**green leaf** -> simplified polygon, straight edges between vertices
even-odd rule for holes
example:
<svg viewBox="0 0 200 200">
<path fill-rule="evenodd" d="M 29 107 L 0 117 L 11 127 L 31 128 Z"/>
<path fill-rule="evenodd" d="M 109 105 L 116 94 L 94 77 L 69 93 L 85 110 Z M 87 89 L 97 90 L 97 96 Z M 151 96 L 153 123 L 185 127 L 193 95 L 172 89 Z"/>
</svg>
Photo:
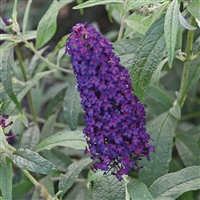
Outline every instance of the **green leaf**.
<svg viewBox="0 0 200 200">
<path fill-rule="evenodd" d="M 86 159 L 83 159 L 70 165 L 68 168 L 67 172 L 66 173 L 60 181 L 59 184 L 59 192 L 58 192 L 60 196 L 63 196 L 73 184 L 75 180 L 78 176 L 84 167 L 88 165 L 88 164 L 92 162 L 93 161 L 89 158 L 84 158 Z"/>
<path fill-rule="evenodd" d="M 45 176 L 44 178 L 40 179 L 39 183 L 44 186 L 48 193 L 52 196 L 54 196 L 55 192 L 54 194 L 54 187 L 50 176 Z M 35 189 L 32 196 L 31 200 L 38 200 L 39 193 L 38 195 L 38 193 L 42 192 L 38 190 L 40 189 L 39 188 L 35 188 Z"/>
<path fill-rule="evenodd" d="M 125 12 L 126 12 L 133 9 L 137 8 L 141 6 L 152 4 L 163 2 L 169 1 L 167 0 L 147 0 L 143 1 L 139 0 L 135 0 L 133 1 L 129 1 L 125 8 Z"/>
<path fill-rule="evenodd" d="M 12 164 L 11 160 L 6 157 L 5 156 L 1 154 L 0 159 L 0 186 L 1 192 L 3 196 L 4 199 L 7 200 L 11 200 L 12 198 Z"/>
<path fill-rule="evenodd" d="M 75 9 L 79 9 L 84 8 L 91 7 L 99 5 L 105 5 L 111 3 L 122 3 L 123 5 L 124 1 L 122 0 L 90 0 L 86 2 L 85 2 L 82 4 L 78 5 L 72 8 Z"/>
<path fill-rule="evenodd" d="M 137 39 L 131 39 L 116 41 L 113 45 L 115 51 L 117 56 L 120 58 L 120 62 L 124 67 L 128 68 L 132 66 L 132 61 L 135 55 L 139 41 L 138 37 Z"/>
<path fill-rule="evenodd" d="M 17 21 L 17 0 L 14 0 L 14 2 L 12 14 L 12 21 L 13 19 L 16 23 Z"/>
<path fill-rule="evenodd" d="M 181 109 L 178 103 L 176 103 L 172 108 L 171 107 L 169 111 L 176 119 L 180 119 L 181 117 Z"/>
<path fill-rule="evenodd" d="M 53 149 L 49 150 L 43 150 L 43 152 L 42 152 L 45 158 L 51 162 L 61 171 L 66 171 L 69 165 L 72 163 L 71 158 L 64 153 L 60 151 L 57 149 Z"/>
<path fill-rule="evenodd" d="M 93 182 L 93 199 L 96 200 L 120 200 L 125 199 L 125 185 L 124 181 L 119 181 L 116 177 L 116 176 L 109 174 L 105 175 L 103 175 L 98 179 Z"/>
<path fill-rule="evenodd" d="M 74 2 L 74 0 L 66 0 L 68 1 L 59 0 L 59 2 L 60 6 L 59 4 L 60 8 L 61 8 L 66 5 L 70 3 Z"/>
<path fill-rule="evenodd" d="M 37 49 L 41 47 L 45 44 L 52 38 L 55 33 L 57 26 L 57 16 L 60 8 L 59 3 L 55 0 L 54 0 L 47 11 L 46 12 L 43 16 L 38 25 L 37 30 L 36 43 L 36 47 Z"/>
<path fill-rule="evenodd" d="M 50 162 L 39 155 L 39 154 L 28 149 L 19 149 L 13 153 L 13 163 L 17 166 L 22 169 L 25 169 L 29 171 L 44 174 L 58 174 L 58 171 L 54 165 Z"/>
<path fill-rule="evenodd" d="M 156 115 L 159 115 L 167 111 L 172 107 L 173 103 L 172 101 L 166 92 L 160 88 L 156 86 L 152 85 L 151 85 L 147 88 L 145 98 L 145 103 Z"/>
<path fill-rule="evenodd" d="M 162 16 L 162 17 L 155 21 L 150 27 L 145 34 L 141 41 L 135 56 L 133 60 L 133 65 L 130 72 L 135 94 L 142 100 L 145 92 L 151 80 L 152 76 L 162 59 L 166 48 L 164 37 L 164 16 Z"/>
<path fill-rule="evenodd" d="M 27 81 L 27 85 L 22 87 L 18 88 L 17 89 L 15 92 L 18 100 L 21 101 L 22 99 L 33 86 L 35 86 L 38 81 L 42 78 L 50 74 L 56 70 L 49 70 L 49 71 L 37 73 L 35 77 L 28 82 Z M 2 107 L 2 113 L 10 114 L 15 107 L 15 104 L 8 98 L 4 98 L 3 104 Z"/>
<path fill-rule="evenodd" d="M 140 170 L 139 175 L 140 180 L 145 183 L 147 187 L 151 185 L 156 179 L 162 176 L 168 172 L 169 168 L 169 163 L 171 159 L 172 148 L 173 146 L 172 140 L 176 122 L 173 116 L 168 113 L 163 113 L 163 114 L 157 117 L 148 124 L 147 125 L 147 132 L 150 134 L 154 141 L 152 143 L 155 147 L 155 151 L 154 153 L 150 153 L 150 162 L 146 159 L 141 161 L 143 162 L 141 164 L 145 167 Z"/>
<path fill-rule="evenodd" d="M 173 200 L 180 196 L 182 194 L 188 191 L 200 189 L 200 167 L 198 166 L 191 166 L 193 167 L 188 167 L 177 172 L 167 174 L 161 177 L 154 182 L 149 189 L 150 192 L 155 200 L 167 199 L 168 200 Z"/>
<path fill-rule="evenodd" d="M 19 102 L 13 90 L 12 81 L 12 74 L 11 76 L 12 70 L 12 66 L 14 62 L 13 53 L 13 49 L 12 47 L 5 51 L 3 55 L 1 55 L 1 61 L 0 59 L 1 64 L 0 69 L 2 83 L 7 94 L 10 98 L 15 104 L 21 113 L 22 113 L 21 107 Z"/>
<path fill-rule="evenodd" d="M 24 15 L 23 20 L 23 27 L 22 28 L 23 34 L 25 34 L 28 21 L 28 18 L 31 5 L 32 1 L 33 0 L 29 0 L 27 3 Z"/>
<path fill-rule="evenodd" d="M 23 134 L 21 141 L 21 143 L 20 148 L 31 149 L 29 150 L 34 150 L 36 146 L 39 142 L 40 138 L 40 132 L 39 128 L 36 124 L 32 124 Z"/>
<path fill-rule="evenodd" d="M 5 96 L 3 100 L 2 111 L 3 113 L 10 114 L 16 106 L 12 100 L 7 96 L 6 97 Z M 20 102 L 22 99 L 27 93 L 31 87 L 30 85 L 26 85 L 28 86 L 23 86 L 19 88 L 17 88 L 15 89 L 15 93 L 17 97 L 17 98 Z"/>
<path fill-rule="evenodd" d="M 181 133 L 176 135 L 176 147 L 181 158 L 185 166 L 190 167 L 188 166 L 196 165 L 200 165 L 200 150 L 198 146 L 196 138 L 190 134 L 190 130 L 188 133 Z"/>
<path fill-rule="evenodd" d="M 178 30 L 179 24 L 179 11 L 180 5 L 178 2 L 178 0 L 173 0 L 170 4 L 170 5 L 166 13 L 164 28 L 165 37 L 167 49 L 168 54 L 168 58 L 169 66 L 172 67 L 173 60 L 174 58 L 175 48 L 177 37 Z"/>
<path fill-rule="evenodd" d="M 168 60 L 168 58 L 166 58 L 162 60 L 155 71 L 152 77 L 151 83 L 157 85 L 158 87 L 160 78 L 166 74 L 167 74 L 167 72 L 163 72 L 163 70 L 161 73 L 162 68 Z"/>
<path fill-rule="evenodd" d="M 198 27 L 191 26 L 186 20 L 183 16 L 181 12 L 179 12 L 179 20 L 182 26 L 187 29 L 190 30 L 196 30 L 197 28 Z"/>
<path fill-rule="evenodd" d="M 65 94 L 63 106 L 63 111 L 64 111 L 63 115 L 65 120 L 69 126 L 71 130 L 76 130 L 77 128 L 78 121 L 78 117 L 81 107 L 80 101 L 80 97 L 78 92 L 74 81 L 72 81 L 68 87 Z"/>
<path fill-rule="evenodd" d="M 142 34 L 146 34 L 145 33 L 151 24 L 153 20 L 153 18 L 151 16 L 147 17 L 147 16 L 135 13 L 133 13 L 125 20 L 126 24 L 134 30 Z"/>
<path fill-rule="evenodd" d="M 0 34 L 1 41 L 2 40 L 6 40 L 10 41 L 10 40 L 18 43 L 21 42 L 22 42 L 21 36 L 20 38 L 18 35 L 4 34 Z M 22 36 L 27 40 L 35 39 L 36 37 L 36 31 L 28 31 Z M 0 52 L 2 53 L 5 51 Z"/>
<path fill-rule="evenodd" d="M 127 185 L 127 189 L 129 194 L 131 198 L 131 199 L 135 200 L 133 199 L 144 200 L 153 200 L 153 198 L 147 188 L 145 184 L 135 179 L 136 180 L 131 180 Z"/>
<path fill-rule="evenodd" d="M 78 130 L 74 131 L 65 131 L 57 133 L 43 140 L 36 148 L 36 150 L 37 152 L 42 150 L 45 149 L 49 150 L 56 146 L 59 146 L 70 147 L 74 149 L 85 149 L 86 145 L 87 146 L 84 136 L 82 132 L 82 130 Z"/>
<path fill-rule="evenodd" d="M 199 20 L 200 20 L 200 11 L 199 13 L 200 7 L 200 2 L 198 1 L 192 1 L 188 3 L 187 8 L 188 10 L 193 16 Z"/>
<path fill-rule="evenodd" d="M 41 135 L 41 140 L 43 140 L 48 137 L 52 135 L 54 131 L 54 127 L 57 116 L 57 113 L 56 113 L 53 115 L 49 116 L 47 120 L 43 126 L 42 128 Z"/>
</svg>

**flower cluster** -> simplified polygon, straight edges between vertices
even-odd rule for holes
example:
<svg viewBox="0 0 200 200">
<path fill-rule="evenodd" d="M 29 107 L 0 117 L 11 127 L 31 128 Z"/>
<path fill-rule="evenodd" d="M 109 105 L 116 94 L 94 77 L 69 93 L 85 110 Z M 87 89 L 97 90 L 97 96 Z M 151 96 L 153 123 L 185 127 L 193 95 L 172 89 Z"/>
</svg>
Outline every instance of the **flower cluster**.
<svg viewBox="0 0 200 200">
<path fill-rule="evenodd" d="M 82 106 L 85 111 L 85 120 L 86 126 L 84 129 L 84 133 L 89 149 L 86 148 L 86 153 L 91 153 L 91 158 L 95 161 L 91 168 L 94 170 L 102 169 L 106 173 L 111 170 L 117 177 L 120 181 L 122 175 L 127 173 L 133 169 L 139 170 L 141 168 L 136 162 L 143 157 L 149 158 L 149 152 L 154 151 L 154 147 L 149 144 L 149 140 L 151 139 L 144 126 L 146 124 L 144 107 L 133 93 L 133 89 L 128 71 L 120 64 L 120 60 L 114 54 L 112 45 L 107 38 L 101 36 L 99 32 L 91 25 L 85 23 L 74 26 L 66 44 L 66 51 L 71 57 L 73 68 L 77 78 L 77 86 L 82 100 L 81 102 Z"/>
<path fill-rule="evenodd" d="M 4 132 L 5 131 L 5 129 L 13 124 L 13 122 L 12 121 L 8 123 L 6 121 L 8 120 L 9 116 L 10 115 L 7 115 L 3 114 L 0 119 L 0 128 L 1 126 Z M 8 133 L 3 132 L 5 133 L 6 137 L 7 140 L 11 145 L 13 142 L 14 137 L 18 136 L 18 134 L 14 134 Z"/>
</svg>

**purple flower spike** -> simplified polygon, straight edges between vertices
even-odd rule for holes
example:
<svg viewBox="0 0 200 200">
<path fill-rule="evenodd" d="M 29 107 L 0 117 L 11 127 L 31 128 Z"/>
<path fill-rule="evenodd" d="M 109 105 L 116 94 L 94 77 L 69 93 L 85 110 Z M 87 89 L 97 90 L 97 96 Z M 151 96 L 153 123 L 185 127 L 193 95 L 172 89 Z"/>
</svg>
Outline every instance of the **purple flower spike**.
<svg viewBox="0 0 200 200">
<path fill-rule="evenodd" d="M 82 99 L 81 104 L 86 113 L 85 114 L 85 118 L 86 126 L 83 131 L 89 148 L 84 152 L 92 154 L 91 158 L 94 160 L 94 164 L 91 168 L 94 170 L 102 169 L 106 172 L 111 171 L 120 181 L 123 174 L 127 174 L 133 169 L 137 170 L 140 168 L 136 162 L 143 157 L 149 158 L 149 153 L 154 151 L 154 147 L 148 143 L 151 138 L 144 127 L 146 123 L 144 105 L 140 103 L 139 99 L 133 94 L 133 89 L 128 71 L 120 64 L 120 60 L 114 54 L 112 45 L 107 38 L 103 37 L 92 25 L 88 25 L 85 23 L 74 26 L 66 44 L 66 51 L 71 57 L 72 63 L 78 84 L 78 90 Z"/>
</svg>

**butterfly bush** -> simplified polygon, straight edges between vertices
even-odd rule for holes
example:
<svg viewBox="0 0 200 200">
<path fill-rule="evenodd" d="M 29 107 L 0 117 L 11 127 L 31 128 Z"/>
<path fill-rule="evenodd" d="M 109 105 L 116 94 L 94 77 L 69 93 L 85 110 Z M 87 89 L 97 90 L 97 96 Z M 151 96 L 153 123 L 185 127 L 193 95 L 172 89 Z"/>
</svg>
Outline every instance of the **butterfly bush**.
<svg viewBox="0 0 200 200">
<path fill-rule="evenodd" d="M 144 105 L 140 103 L 139 99 L 133 94 L 133 89 L 129 73 L 120 63 L 120 59 L 114 55 L 112 45 L 108 39 L 100 35 L 100 33 L 91 25 L 86 24 L 78 24 L 73 27 L 70 35 L 66 43 L 66 52 L 71 56 L 72 64 L 77 80 L 77 86 L 81 99 L 81 104 L 85 112 L 85 121 L 86 125 L 83 131 L 88 145 L 89 149 L 86 148 L 85 153 L 91 153 L 91 158 L 95 161 L 91 168 L 95 171 L 99 169 L 104 170 L 106 174 L 110 169 L 115 176 L 120 180 L 122 179 L 122 175 L 127 174 L 133 169 L 138 170 L 142 167 L 137 164 L 141 157 L 146 157 L 149 161 L 149 153 L 154 151 L 154 147 L 149 144 L 150 136 L 146 131 L 145 126 L 146 122 Z"/>
</svg>

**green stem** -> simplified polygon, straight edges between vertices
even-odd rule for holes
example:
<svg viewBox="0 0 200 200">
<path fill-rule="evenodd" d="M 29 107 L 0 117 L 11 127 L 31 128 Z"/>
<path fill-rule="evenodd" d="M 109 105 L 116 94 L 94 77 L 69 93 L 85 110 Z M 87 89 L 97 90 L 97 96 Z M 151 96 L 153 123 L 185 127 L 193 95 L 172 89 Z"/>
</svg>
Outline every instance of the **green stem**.
<svg viewBox="0 0 200 200">
<path fill-rule="evenodd" d="M 23 35 L 20 34 L 22 33 L 18 33 L 18 34 L 22 40 L 26 45 L 26 46 L 32 50 L 36 55 L 38 55 L 41 60 L 42 60 L 48 65 L 56 69 L 66 73 L 73 73 L 73 71 L 71 70 L 69 70 L 59 67 L 45 58 L 35 49 L 33 45 L 26 40 Z"/>
<path fill-rule="evenodd" d="M 16 52 L 19 62 L 22 73 L 24 80 L 25 81 L 27 82 L 28 80 L 26 76 L 26 73 L 25 68 L 23 62 L 23 61 L 20 50 L 18 44 L 16 44 L 15 47 Z M 27 97 L 30 110 L 32 114 L 34 122 L 38 123 L 37 122 L 37 120 L 35 110 L 33 104 L 32 97 L 30 91 L 27 92 Z"/>
<path fill-rule="evenodd" d="M 200 118 L 200 112 L 193 112 L 195 113 L 190 113 L 182 116 L 180 120 L 183 121 L 194 118 Z"/>
<path fill-rule="evenodd" d="M 119 41 L 123 36 L 124 31 L 125 27 L 125 20 L 127 16 L 127 13 L 123 13 L 122 20 L 119 32 L 117 40 Z M 128 2 L 128 0 L 126 0 L 124 4 L 124 7 L 125 9 Z"/>
<path fill-rule="evenodd" d="M 56 122 L 55 123 L 55 127 L 60 128 L 66 128 L 67 126 L 67 125 L 62 123 Z M 45 119 L 38 117 L 37 116 L 37 121 L 44 124 L 46 121 Z M 28 117 L 30 119 L 34 118 L 32 117 L 33 116 L 25 112 L 24 115 L 25 113 L 26 117 Z"/>
<path fill-rule="evenodd" d="M 35 179 L 27 170 L 23 169 L 21 169 L 21 170 L 30 181 L 37 187 L 39 185 L 41 184 L 36 180 Z"/>
<path fill-rule="evenodd" d="M 183 106 L 185 99 L 187 94 L 186 93 L 187 84 L 188 80 L 188 76 L 189 72 L 190 64 L 192 49 L 194 34 L 194 30 L 188 30 L 187 40 L 186 47 L 186 59 L 185 59 L 183 71 L 182 76 L 181 84 L 179 93 L 178 102 L 181 107 Z M 191 26 L 195 26 L 195 24 L 196 22 L 194 17 L 192 15 L 191 18 Z"/>
<path fill-rule="evenodd" d="M 39 195 L 41 198 L 42 199 L 50 200 L 54 199 L 52 197 L 48 192 L 45 187 L 35 180 L 35 179 L 27 170 L 23 169 L 21 169 L 21 170 L 25 175 L 35 186 L 38 191 Z"/>
</svg>

